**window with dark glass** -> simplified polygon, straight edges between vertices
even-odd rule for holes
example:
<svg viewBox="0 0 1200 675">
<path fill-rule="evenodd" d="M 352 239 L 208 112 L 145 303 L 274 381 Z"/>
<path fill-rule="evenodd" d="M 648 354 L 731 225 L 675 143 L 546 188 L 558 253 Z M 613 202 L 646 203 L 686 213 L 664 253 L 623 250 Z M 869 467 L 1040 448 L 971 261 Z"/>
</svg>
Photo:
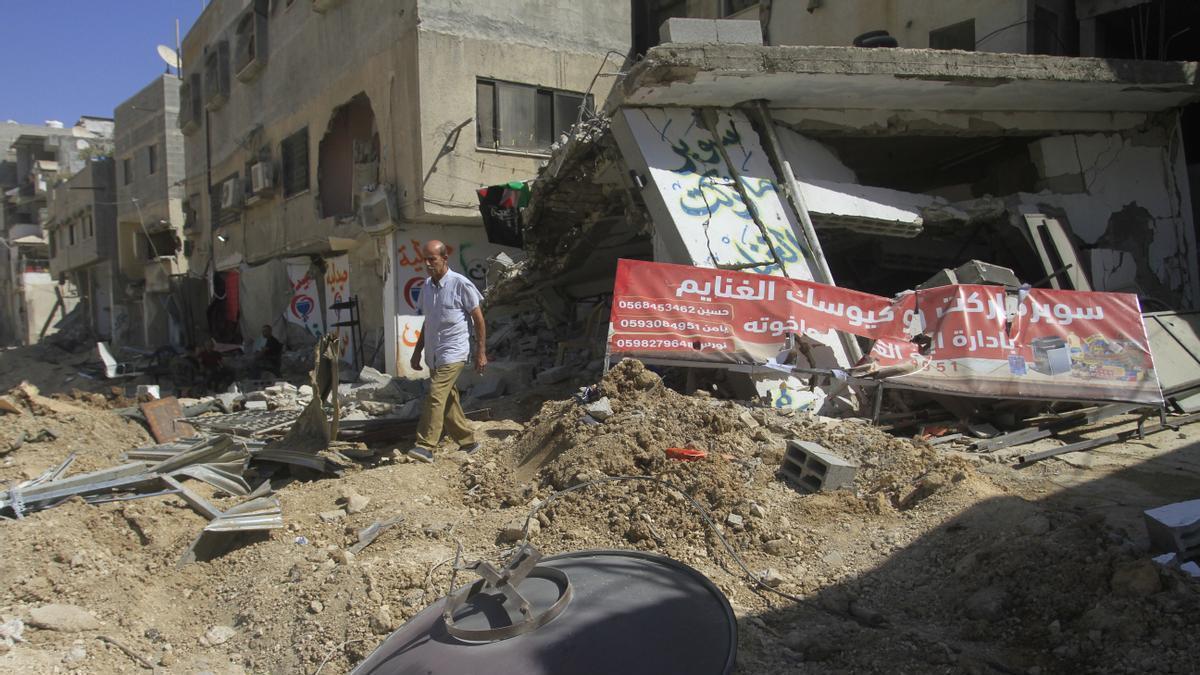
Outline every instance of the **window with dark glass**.
<svg viewBox="0 0 1200 675">
<path fill-rule="evenodd" d="M 291 196 L 309 189 L 309 163 L 307 127 L 284 139 L 281 144 L 282 183 L 285 197 Z"/>
<path fill-rule="evenodd" d="M 547 153 L 551 145 L 578 120 L 583 106 L 590 111 L 593 106 L 593 97 L 578 93 L 487 79 L 479 79 L 476 86 L 477 102 L 476 126 L 478 147 L 522 152 Z"/>
</svg>

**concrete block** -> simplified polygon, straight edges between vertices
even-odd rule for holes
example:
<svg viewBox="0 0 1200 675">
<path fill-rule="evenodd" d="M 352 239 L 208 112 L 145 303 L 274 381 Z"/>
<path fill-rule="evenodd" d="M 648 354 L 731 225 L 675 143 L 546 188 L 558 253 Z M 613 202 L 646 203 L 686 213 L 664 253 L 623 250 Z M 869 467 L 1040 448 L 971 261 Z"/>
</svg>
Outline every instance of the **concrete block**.
<svg viewBox="0 0 1200 675">
<path fill-rule="evenodd" d="M 830 452 L 818 444 L 805 441 L 789 440 L 781 469 L 781 473 L 800 490 L 807 493 L 835 490 L 852 485 L 857 469 L 857 465 Z"/>
<path fill-rule="evenodd" d="M 394 409 L 393 416 L 402 419 L 415 419 L 420 418 L 422 399 L 412 399 L 405 404 Z"/>
<path fill-rule="evenodd" d="M 703 43 L 712 44 L 717 43 L 718 39 L 716 21 L 707 19 L 677 18 L 668 18 L 660 27 L 659 32 L 661 43 Z M 761 34 L 758 42 L 761 44 Z"/>
<path fill-rule="evenodd" d="M 610 401 L 607 397 L 603 397 L 598 400 L 586 405 L 585 409 L 590 416 L 597 420 L 602 422 L 606 420 L 614 414 Z"/>
<path fill-rule="evenodd" d="M 1178 554 L 1179 558 L 1186 560 L 1200 557 L 1200 499 L 1179 502 L 1143 511 L 1152 549 L 1157 552 L 1172 552 Z"/>
<path fill-rule="evenodd" d="M 268 408 L 268 403 L 264 400 L 261 401 L 257 400 L 247 400 L 245 403 L 245 409 L 248 411 L 266 411 Z"/>
<path fill-rule="evenodd" d="M 383 373 L 372 367 L 368 366 L 364 366 L 358 376 L 358 382 L 363 383 L 373 383 L 383 386 L 391 384 L 392 377 Z"/>
<path fill-rule="evenodd" d="M 763 45 L 763 36 L 760 22 L 756 20 L 723 19 L 714 21 L 716 30 L 717 42 L 727 44 Z"/>
<path fill-rule="evenodd" d="M 496 398 L 501 396 L 505 393 L 506 387 L 506 383 L 500 376 L 493 374 L 486 374 L 470 389 L 470 397 L 477 399 L 483 399 Z"/>
<path fill-rule="evenodd" d="M 573 366 L 565 365 L 546 369 L 539 373 L 536 378 L 537 383 L 541 385 L 549 385 L 558 383 L 567 380 L 576 372 L 577 368 Z"/>
</svg>

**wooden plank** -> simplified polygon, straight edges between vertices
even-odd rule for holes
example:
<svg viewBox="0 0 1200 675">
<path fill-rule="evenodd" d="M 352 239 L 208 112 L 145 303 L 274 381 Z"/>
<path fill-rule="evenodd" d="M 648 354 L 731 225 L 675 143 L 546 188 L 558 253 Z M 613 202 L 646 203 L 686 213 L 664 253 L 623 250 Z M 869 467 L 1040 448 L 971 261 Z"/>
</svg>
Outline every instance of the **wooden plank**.
<svg viewBox="0 0 1200 675">
<path fill-rule="evenodd" d="M 171 442 L 180 438 L 193 436 L 196 432 L 190 425 L 182 421 L 183 411 L 176 397 L 167 397 L 141 404 L 140 408 L 145 416 L 151 432 L 156 441 L 163 443 Z"/>
</svg>

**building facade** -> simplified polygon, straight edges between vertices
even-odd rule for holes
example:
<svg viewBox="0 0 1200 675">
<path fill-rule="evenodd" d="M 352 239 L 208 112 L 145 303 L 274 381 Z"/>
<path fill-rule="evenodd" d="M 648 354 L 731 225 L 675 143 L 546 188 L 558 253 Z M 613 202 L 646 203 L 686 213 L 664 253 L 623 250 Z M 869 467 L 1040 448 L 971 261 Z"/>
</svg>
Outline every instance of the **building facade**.
<svg viewBox="0 0 1200 675">
<path fill-rule="evenodd" d="M 69 128 L 52 120 L 43 126 L 0 123 L 0 192 L 3 198 L 0 207 L 0 344 L 28 344 L 37 341 L 44 332 L 52 332 L 52 313 L 70 311 L 77 300 L 73 287 L 57 289 L 49 267 L 49 245 L 42 230 L 49 216 L 48 200 L 56 182 L 84 168 L 87 157 L 103 155 L 109 151 L 113 121 L 100 117 L 85 117 Z"/>
<path fill-rule="evenodd" d="M 131 344 L 154 348 L 169 345 L 187 348 L 195 320 L 202 316 L 203 282 L 187 280 L 187 259 L 183 248 L 184 210 L 184 138 L 178 124 L 181 78 L 165 73 L 115 109 L 115 138 L 117 225 L 116 254 L 120 275 L 126 280 L 114 320 L 114 340 L 120 344 Z M 200 298 L 192 303 L 192 294 Z"/>
<path fill-rule="evenodd" d="M 364 340 L 358 362 L 395 368 L 398 315 L 413 314 L 421 270 L 418 243 L 437 237 L 450 245 L 453 266 L 482 283 L 487 257 L 502 249 L 488 242 L 481 223 L 477 190 L 482 186 L 532 178 L 556 141 L 611 85 L 598 72 L 614 72 L 629 47 L 629 8 L 572 0 L 511 3 L 500 13 L 492 3 L 373 0 L 262 2 L 222 0 L 210 3 L 184 40 L 179 127 L 186 137 L 185 232 L 190 274 L 210 283 L 209 327 L 216 338 L 230 341 L 257 334 L 260 324 L 273 324 L 290 344 L 357 318 Z"/>
<path fill-rule="evenodd" d="M 116 193 L 114 162 L 110 156 L 86 160 L 83 168 L 53 188 L 49 200 L 49 214 L 43 226 L 49 250 L 49 271 L 52 278 L 62 286 L 70 286 L 77 290 L 79 302 L 85 309 L 92 334 L 102 340 L 111 340 L 113 334 L 115 295 L 121 285 L 116 264 Z"/>
</svg>

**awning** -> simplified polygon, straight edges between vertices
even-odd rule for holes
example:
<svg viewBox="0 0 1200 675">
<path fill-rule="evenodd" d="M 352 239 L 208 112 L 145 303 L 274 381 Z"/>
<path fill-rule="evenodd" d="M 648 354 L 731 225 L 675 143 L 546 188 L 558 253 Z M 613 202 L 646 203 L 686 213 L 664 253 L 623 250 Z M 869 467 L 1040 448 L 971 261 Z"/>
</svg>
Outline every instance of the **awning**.
<svg viewBox="0 0 1200 675">
<path fill-rule="evenodd" d="M 39 225 L 26 223 L 10 226 L 8 230 L 8 240 L 13 243 L 25 243 L 20 240 L 27 239 L 31 237 L 45 244 L 42 228 Z"/>
</svg>

